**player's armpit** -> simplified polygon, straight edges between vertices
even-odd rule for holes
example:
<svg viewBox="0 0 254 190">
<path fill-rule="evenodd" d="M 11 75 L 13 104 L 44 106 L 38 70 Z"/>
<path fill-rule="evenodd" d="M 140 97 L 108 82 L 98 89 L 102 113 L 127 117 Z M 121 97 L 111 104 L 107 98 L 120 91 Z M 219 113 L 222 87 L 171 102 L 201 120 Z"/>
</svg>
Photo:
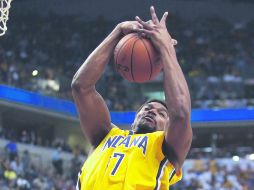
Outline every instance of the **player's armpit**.
<svg viewBox="0 0 254 190">
<path fill-rule="evenodd" d="M 174 123 L 174 125 L 172 126 L 167 134 L 165 134 L 165 139 L 164 139 L 162 148 L 164 155 L 166 155 L 171 163 L 173 164 L 177 172 L 178 170 L 179 172 L 189 151 L 191 145 L 192 139 L 192 129 L 190 125 L 190 122 L 184 123 L 186 122 L 180 122 L 178 123 Z"/>
<path fill-rule="evenodd" d="M 78 111 L 82 130 L 90 142 L 94 147 L 98 146 L 99 144 L 108 133 L 109 132 L 111 128 L 111 124 L 109 111 L 105 102 L 99 93 L 96 91 L 94 85 L 92 88 L 86 89 L 79 88 L 77 87 L 72 90 L 73 95 Z"/>
<path fill-rule="evenodd" d="M 173 148 L 168 145 L 164 137 L 162 148 L 163 153 L 174 166 L 173 162 L 174 163 L 177 162 L 177 156 Z"/>
</svg>

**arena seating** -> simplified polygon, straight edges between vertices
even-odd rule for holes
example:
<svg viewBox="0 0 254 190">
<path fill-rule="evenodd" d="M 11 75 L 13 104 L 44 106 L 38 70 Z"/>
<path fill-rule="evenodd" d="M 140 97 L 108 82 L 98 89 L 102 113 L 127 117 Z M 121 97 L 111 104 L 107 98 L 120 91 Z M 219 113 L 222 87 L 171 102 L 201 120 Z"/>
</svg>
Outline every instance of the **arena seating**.
<svg viewBox="0 0 254 190">
<path fill-rule="evenodd" d="M 85 21 L 65 16 L 49 15 L 45 17 L 38 16 L 26 18 L 19 17 L 15 18 L 15 25 L 10 25 L 8 32 L 5 36 L 0 39 L 0 83 L 18 87 L 51 96 L 68 99 L 72 99 L 70 87 L 71 81 L 75 72 L 92 50 L 104 39 L 105 35 L 109 33 L 117 23 L 103 19 L 102 17 L 92 21 Z M 171 32 L 173 37 L 177 39 L 179 43 L 176 50 L 183 70 L 188 81 L 192 96 L 192 104 L 194 108 L 216 108 L 220 107 L 235 108 L 250 106 L 254 106 L 253 93 L 253 86 L 254 67 L 252 63 L 253 57 L 252 49 L 253 43 L 253 38 L 248 37 L 254 32 L 254 20 L 247 23 L 231 23 L 221 18 L 200 19 L 197 21 L 188 22 L 175 16 L 168 23 L 168 27 Z M 100 81 L 97 87 L 99 91 L 104 97 L 110 109 L 118 111 L 126 110 L 132 110 L 139 106 L 147 97 L 138 90 L 131 96 L 126 94 L 132 87 L 129 83 L 125 81 L 115 72 L 111 61 L 103 77 Z M 121 96 L 121 102 L 118 101 Z M 25 21 L 29 19 L 29 23 Z"/>
<path fill-rule="evenodd" d="M 70 85 L 73 75 L 92 51 L 116 25 L 116 21 L 102 16 L 85 19 L 87 13 L 80 17 L 75 15 L 77 7 L 84 13 L 84 9 L 77 3 L 71 3 L 66 0 L 59 6 L 54 0 L 46 2 L 41 1 L 36 4 L 31 1 L 16 1 L 11 8 L 20 7 L 19 11 L 12 11 L 6 35 L 0 38 L 0 84 L 24 89 L 48 96 L 70 100 L 72 100 Z M 253 52 L 254 40 L 254 20 L 250 20 L 251 16 L 244 22 L 235 21 L 236 14 L 232 16 L 231 11 L 224 19 L 222 10 L 218 13 L 218 17 L 210 16 L 206 6 L 214 3 L 215 1 L 197 1 L 197 7 L 201 9 L 199 15 L 194 13 L 187 7 L 194 1 L 174 1 L 181 6 L 178 10 L 185 18 L 172 14 L 168 21 L 168 28 L 173 37 L 179 41 L 176 47 L 178 58 L 190 88 L 193 108 L 243 108 L 254 107 L 254 56 Z M 72 148 L 67 142 L 68 137 L 60 138 L 52 135 L 51 139 L 19 126 L 20 133 L 12 129 L 8 122 L 0 122 L 0 190 L 7 190 L 17 189 L 22 190 L 36 189 L 41 190 L 55 189 L 75 190 L 77 175 L 87 155 L 79 146 Z M 241 135 L 241 141 L 235 141 L 234 136 L 227 132 L 220 136 L 218 147 L 211 151 L 213 143 L 207 138 L 211 147 L 205 148 L 203 139 L 207 137 L 200 133 L 201 138 L 198 145 L 203 148 L 192 147 L 183 168 L 183 180 L 170 189 L 175 190 L 252 190 L 254 185 L 254 170 L 253 157 L 254 150 L 251 144 L 253 140 L 252 126 L 246 127 Z M 98 90 L 105 99 L 110 111 L 118 111 L 135 110 L 148 98 L 142 91 L 141 85 L 130 84 L 119 76 L 114 69 L 113 60 L 111 60 L 97 86 Z M 226 11 L 228 6 L 238 8 L 239 1 L 232 0 L 222 3 Z M 162 76 L 149 84 L 162 85 Z M 217 132 L 232 130 L 227 128 L 231 123 L 227 123 L 227 127 L 219 127 Z M 37 15 L 36 11 L 30 14 L 29 9 L 37 9 L 42 13 Z M 247 4 L 238 13 L 244 16 L 244 8 L 249 9 Z M 107 7 L 100 6 L 105 10 L 113 5 L 106 1 Z M 218 12 L 218 6 L 214 6 L 211 12 Z M 192 19 L 184 20 L 192 14 L 197 16 Z M 49 13 L 55 6 L 60 8 L 54 12 Z M 88 1 L 91 5 L 98 2 Z M 240 147 L 240 143 L 244 143 L 245 147 Z M 126 8 L 129 14 L 133 11 Z M 207 14 L 204 19 L 201 14 Z M 194 133 L 194 143 L 197 137 Z M 69 12 L 65 7 L 70 7 Z M 128 0 L 127 4 L 132 5 Z M 231 15 L 233 19 L 228 19 Z M 35 123 L 33 127 L 38 127 Z M 25 14 L 19 15 L 20 12 Z M 227 135 L 230 140 L 226 139 Z"/>
</svg>

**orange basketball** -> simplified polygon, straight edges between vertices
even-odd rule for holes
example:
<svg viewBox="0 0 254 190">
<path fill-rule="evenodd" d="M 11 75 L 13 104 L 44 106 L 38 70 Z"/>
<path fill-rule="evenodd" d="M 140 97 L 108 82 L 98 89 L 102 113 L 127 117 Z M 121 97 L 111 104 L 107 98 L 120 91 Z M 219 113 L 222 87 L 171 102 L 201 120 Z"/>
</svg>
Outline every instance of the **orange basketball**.
<svg viewBox="0 0 254 190">
<path fill-rule="evenodd" d="M 114 52 L 115 67 L 119 74 L 126 79 L 131 82 L 143 83 L 148 81 L 152 79 L 157 76 L 160 72 L 162 68 L 161 64 L 158 63 L 158 58 L 159 58 L 158 54 L 152 44 L 149 40 L 140 36 L 136 33 L 131 33 L 122 38 L 117 45 Z"/>
</svg>

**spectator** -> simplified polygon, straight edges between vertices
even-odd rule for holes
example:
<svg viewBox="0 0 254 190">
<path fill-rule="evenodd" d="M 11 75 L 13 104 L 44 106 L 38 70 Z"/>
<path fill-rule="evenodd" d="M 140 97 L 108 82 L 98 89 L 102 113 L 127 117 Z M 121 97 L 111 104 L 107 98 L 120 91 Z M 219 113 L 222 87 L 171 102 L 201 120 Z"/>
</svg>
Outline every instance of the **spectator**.
<svg viewBox="0 0 254 190">
<path fill-rule="evenodd" d="M 83 160 L 81 160 L 80 156 L 80 152 L 79 147 L 76 147 L 74 150 L 73 154 L 74 153 L 73 159 L 72 157 L 71 162 L 71 177 L 73 180 L 74 182 L 77 178 L 77 176 L 79 172 L 83 162 Z"/>
<path fill-rule="evenodd" d="M 13 182 L 16 180 L 17 176 L 16 172 L 11 168 L 9 164 L 5 164 L 4 176 L 7 181 L 10 182 L 13 184 L 15 183 L 12 183 Z"/>
<path fill-rule="evenodd" d="M 21 164 L 25 170 L 29 170 L 30 168 L 30 159 L 31 161 L 30 155 L 28 150 L 24 150 L 21 161 Z"/>
<path fill-rule="evenodd" d="M 5 148 L 8 154 L 10 160 L 13 160 L 17 155 L 18 149 L 16 143 L 14 141 L 10 141 L 6 144 Z"/>
<path fill-rule="evenodd" d="M 18 189 L 21 190 L 30 190 L 31 188 L 31 186 L 28 180 L 23 177 L 19 176 L 17 179 L 17 180 L 16 184 Z"/>
<path fill-rule="evenodd" d="M 221 189 L 224 190 L 234 190 L 234 188 L 232 182 L 229 181 L 227 175 L 225 175 L 224 178 L 224 180 L 221 186 Z"/>
<path fill-rule="evenodd" d="M 12 160 L 10 164 L 10 168 L 18 175 L 22 175 L 24 173 L 24 169 L 22 163 L 21 163 L 18 155 L 16 155 L 13 160 Z"/>
<path fill-rule="evenodd" d="M 57 174 L 61 175 L 63 174 L 63 170 L 62 166 L 63 162 L 61 156 L 61 147 L 58 147 L 57 150 L 55 150 L 52 156 L 52 163 L 57 173 Z"/>
</svg>

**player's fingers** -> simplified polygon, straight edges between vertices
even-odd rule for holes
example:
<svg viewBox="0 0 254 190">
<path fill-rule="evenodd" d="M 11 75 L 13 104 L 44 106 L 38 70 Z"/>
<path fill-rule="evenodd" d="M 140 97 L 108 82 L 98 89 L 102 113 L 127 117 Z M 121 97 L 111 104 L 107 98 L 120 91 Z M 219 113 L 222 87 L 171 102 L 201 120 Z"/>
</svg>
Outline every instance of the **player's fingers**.
<svg viewBox="0 0 254 190">
<path fill-rule="evenodd" d="M 146 23 L 150 25 L 154 24 L 153 23 L 153 21 L 152 20 L 148 20 Z"/>
<path fill-rule="evenodd" d="M 143 21 L 144 20 L 142 20 L 137 16 L 135 17 L 136 21 L 138 21 L 143 27 L 144 28 L 151 30 L 154 28 L 152 27 L 151 24 L 148 23 Z"/>
<path fill-rule="evenodd" d="M 166 26 L 166 22 L 168 14 L 168 12 L 165 12 L 162 17 L 160 21 L 161 24 L 165 26 Z"/>
<path fill-rule="evenodd" d="M 177 40 L 173 39 L 171 39 L 171 42 L 174 46 L 178 44 Z"/>
<path fill-rule="evenodd" d="M 139 33 L 140 36 L 148 38 L 146 34 L 144 33 Z"/>
<path fill-rule="evenodd" d="M 136 21 L 133 25 L 132 28 L 135 32 L 137 29 L 142 29 L 143 27 L 143 25 Z"/>
<path fill-rule="evenodd" d="M 137 30 L 139 34 L 142 34 L 140 35 L 144 36 L 148 38 L 152 38 L 150 37 L 154 34 L 153 31 L 149 30 L 142 28 L 144 29 L 139 29 Z"/>
<path fill-rule="evenodd" d="M 153 6 L 151 6 L 150 9 L 150 11 L 153 23 L 156 24 L 160 23 L 159 22 L 159 20 L 156 14 L 155 10 Z"/>
</svg>

